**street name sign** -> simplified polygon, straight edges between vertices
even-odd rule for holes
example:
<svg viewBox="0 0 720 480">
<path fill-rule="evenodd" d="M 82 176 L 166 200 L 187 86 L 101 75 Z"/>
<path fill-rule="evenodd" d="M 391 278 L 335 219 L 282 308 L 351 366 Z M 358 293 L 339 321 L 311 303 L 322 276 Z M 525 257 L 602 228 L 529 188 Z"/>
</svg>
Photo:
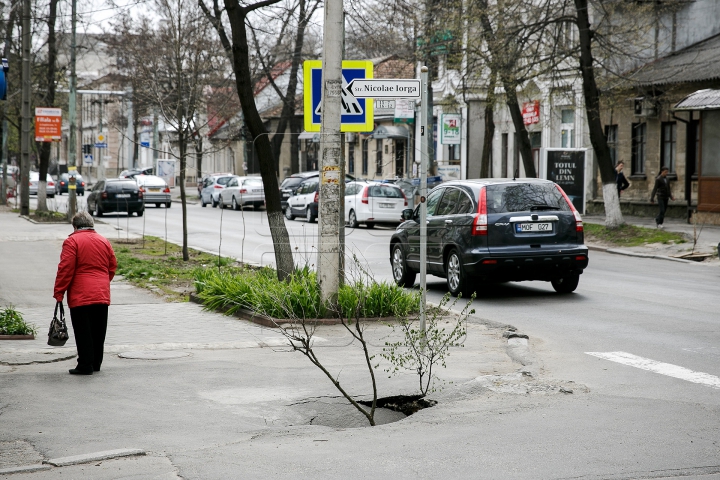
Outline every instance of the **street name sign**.
<svg viewBox="0 0 720 480">
<path fill-rule="evenodd" d="M 364 98 L 357 98 L 350 93 L 348 85 L 358 79 L 373 79 L 373 63 L 369 61 L 342 61 L 341 112 L 341 132 L 370 132 L 374 129 L 373 102 Z M 304 117 L 304 127 L 307 132 L 321 132 L 322 78 L 322 60 L 308 60 L 303 63 Z"/>
<path fill-rule="evenodd" d="M 420 79 L 355 79 L 348 85 L 348 89 L 352 95 L 356 98 L 420 98 Z"/>
</svg>

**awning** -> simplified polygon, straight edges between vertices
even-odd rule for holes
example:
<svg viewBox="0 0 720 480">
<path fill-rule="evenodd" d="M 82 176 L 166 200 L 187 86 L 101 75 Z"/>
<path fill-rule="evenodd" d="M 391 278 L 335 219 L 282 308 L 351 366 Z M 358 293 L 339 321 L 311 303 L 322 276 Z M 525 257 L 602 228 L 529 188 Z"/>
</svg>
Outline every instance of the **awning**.
<svg viewBox="0 0 720 480">
<path fill-rule="evenodd" d="M 720 109 L 720 90 L 704 89 L 689 95 L 674 106 L 673 110 L 678 111 L 707 110 L 716 110 Z"/>
<path fill-rule="evenodd" d="M 403 126 L 388 126 L 380 125 L 372 132 L 371 137 L 375 139 L 407 139 L 409 135 L 408 129 Z"/>
</svg>

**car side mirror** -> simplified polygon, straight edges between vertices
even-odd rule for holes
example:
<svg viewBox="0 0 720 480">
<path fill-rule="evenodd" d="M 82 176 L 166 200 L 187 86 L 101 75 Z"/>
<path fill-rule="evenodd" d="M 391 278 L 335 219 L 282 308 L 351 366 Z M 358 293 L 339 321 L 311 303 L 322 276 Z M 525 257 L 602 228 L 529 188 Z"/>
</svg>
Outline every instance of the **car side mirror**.
<svg viewBox="0 0 720 480">
<path fill-rule="evenodd" d="M 402 212 L 402 219 L 405 220 L 409 220 L 413 219 L 413 213 L 414 213 L 413 209 L 411 209 L 407 208 L 409 209 L 404 209 Z"/>
</svg>

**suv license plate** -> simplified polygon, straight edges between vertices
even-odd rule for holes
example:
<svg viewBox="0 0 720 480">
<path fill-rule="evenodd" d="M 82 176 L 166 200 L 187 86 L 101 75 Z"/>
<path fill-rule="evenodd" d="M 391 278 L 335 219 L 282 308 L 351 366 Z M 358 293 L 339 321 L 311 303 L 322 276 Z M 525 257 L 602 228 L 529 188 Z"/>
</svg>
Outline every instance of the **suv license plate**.
<svg viewBox="0 0 720 480">
<path fill-rule="evenodd" d="M 116 198 L 130 198 L 131 195 L 129 194 L 116 194 Z"/>
<path fill-rule="evenodd" d="M 394 206 L 394 204 L 390 203 L 381 203 L 379 204 L 380 208 L 393 208 Z"/>
<path fill-rule="evenodd" d="M 553 230 L 552 223 L 546 222 L 548 223 L 517 223 L 515 227 L 517 233 L 533 233 L 538 232 L 542 233 L 547 232 L 552 232 Z"/>
</svg>

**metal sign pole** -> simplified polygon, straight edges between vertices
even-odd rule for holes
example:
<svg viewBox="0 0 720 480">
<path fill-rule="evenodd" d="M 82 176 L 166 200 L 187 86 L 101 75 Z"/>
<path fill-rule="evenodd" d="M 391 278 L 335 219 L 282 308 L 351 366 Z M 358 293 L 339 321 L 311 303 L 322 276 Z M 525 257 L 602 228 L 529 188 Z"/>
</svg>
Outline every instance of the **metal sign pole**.
<svg viewBox="0 0 720 480">
<path fill-rule="evenodd" d="M 433 134 L 427 130 L 428 123 L 427 114 L 423 115 L 423 112 L 427 112 L 426 105 L 428 93 L 427 85 L 428 77 L 428 67 L 422 65 L 421 70 L 421 104 L 419 121 L 421 134 L 420 183 L 420 288 L 421 292 L 420 307 L 420 330 L 424 333 L 426 330 L 426 284 L 427 262 L 427 169 L 428 143 L 425 136 Z"/>
</svg>

